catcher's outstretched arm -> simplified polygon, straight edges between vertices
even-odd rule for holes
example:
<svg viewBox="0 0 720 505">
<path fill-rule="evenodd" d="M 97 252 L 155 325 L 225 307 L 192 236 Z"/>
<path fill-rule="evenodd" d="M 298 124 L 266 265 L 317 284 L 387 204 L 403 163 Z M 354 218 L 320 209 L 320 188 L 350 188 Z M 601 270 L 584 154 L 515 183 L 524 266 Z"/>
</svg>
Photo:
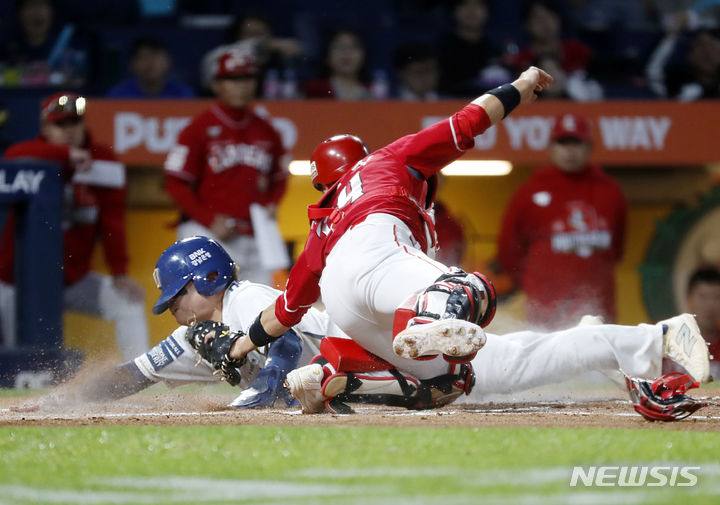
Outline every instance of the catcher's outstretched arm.
<svg viewBox="0 0 720 505">
<path fill-rule="evenodd" d="M 143 375 L 137 366 L 133 361 L 128 361 L 111 369 L 84 387 L 81 392 L 81 398 L 86 401 L 97 402 L 109 401 L 125 397 L 134 394 L 156 383 Z"/>
</svg>

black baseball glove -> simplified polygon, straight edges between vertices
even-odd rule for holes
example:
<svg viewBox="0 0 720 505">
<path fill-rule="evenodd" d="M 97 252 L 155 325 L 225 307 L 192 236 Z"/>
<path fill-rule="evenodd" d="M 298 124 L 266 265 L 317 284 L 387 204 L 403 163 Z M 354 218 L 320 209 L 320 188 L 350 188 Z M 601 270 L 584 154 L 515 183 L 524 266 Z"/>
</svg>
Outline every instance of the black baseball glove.
<svg viewBox="0 0 720 505">
<path fill-rule="evenodd" d="M 228 354 L 234 342 L 245 334 L 240 331 L 232 332 L 227 325 L 219 322 L 206 320 L 194 324 L 187 329 L 186 338 L 190 344 L 198 353 L 201 357 L 209 362 L 215 370 L 214 374 L 219 376 L 232 385 L 238 385 L 241 381 L 240 369 L 245 362 L 245 357 L 241 360 L 231 359 Z"/>
</svg>

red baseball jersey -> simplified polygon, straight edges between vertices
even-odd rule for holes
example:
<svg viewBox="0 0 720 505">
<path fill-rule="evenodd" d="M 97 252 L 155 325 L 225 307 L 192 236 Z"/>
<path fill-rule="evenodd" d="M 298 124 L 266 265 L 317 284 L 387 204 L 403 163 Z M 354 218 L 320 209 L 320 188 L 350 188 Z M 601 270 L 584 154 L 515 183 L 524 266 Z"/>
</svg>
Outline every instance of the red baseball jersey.
<svg viewBox="0 0 720 505">
<path fill-rule="evenodd" d="M 624 247 L 627 212 L 626 202 L 618 184 L 598 166 L 592 165 L 579 174 L 566 174 L 554 167 L 539 170 L 514 194 L 505 212 L 499 237 L 498 258 L 502 267 L 526 293 L 528 298 L 527 318 L 530 323 L 541 325 L 546 328 L 556 328 L 579 322 L 580 317 L 587 313 L 604 316 L 609 323 L 615 319 L 615 280 L 614 267 L 621 258 Z"/>
<path fill-rule="evenodd" d="M 215 215 L 222 214 L 247 222 L 250 218 L 249 207 L 251 203 L 267 204 L 279 202 L 285 191 L 287 175 L 286 165 L 288 160 L 279 135 L 269 122 L 247 109 L 234 109 L 217 102 L 192 120 L 179 136 L 177 145 L 169 152 L 165 165 L 167 191 L 173 197 L 187 217 L 207 227 L 211 226 Z"/>
<path fill-rule="evenodd" d="M 352 226 L 374 213 L 392 214 L 407 224 L 421 249 L 426 251 L 429 245 L 434 245 L 434 231 L 430 232 L 430 243 L 426 231 L 426 225 L 433 231 L 431 219 L 427 212 L 435 197 L 437 173 L 445 166 L 462 155 L 464 151 L 474 146 L 474 137 L 485 131 L 491 124 L 485 110 L 474 104 L 470 104 L 452 116 L 417 133 L 403 137 L 364 158 L 345 174 L 326 192 L 318 203 L 309 207 L 311 230 L 304 249 L 290 273 L 285 292 L 277 299 L 274 312 L 282 325 L 291 326 L 297 323 L 308 308 L 318 299 L 320 292 L 318 283 L 325 265 L 326 258 L 339 238 Z"/>
<path fill-rule="evenodd" d="M 126 274 L 128 261 L 125 224 L 125 188 L 109 187 L 70 182 L 74 171 L 70 164 L 68 147 L 49 144 L 42 136 L 32 140 L 10 146 L 4 154 L 5 158 L 33 158 L 61 163 L 66 184 L 63 219 L 64 239 L 64 271 L 65 283 L 69 285 L 79 280 L 90 271 L 93 250 L 98 237 L 101 237 L 106 261 L 112 275 Z M 9 283 L 13 283 L 14 220 L 11 213 L 0 241 L 0 280 Z M 116 157 L 110 148 L 94 143 L 88 134 L 85 148 L 89 150 L 93 160 L 115 161 Z"/>
</svg>

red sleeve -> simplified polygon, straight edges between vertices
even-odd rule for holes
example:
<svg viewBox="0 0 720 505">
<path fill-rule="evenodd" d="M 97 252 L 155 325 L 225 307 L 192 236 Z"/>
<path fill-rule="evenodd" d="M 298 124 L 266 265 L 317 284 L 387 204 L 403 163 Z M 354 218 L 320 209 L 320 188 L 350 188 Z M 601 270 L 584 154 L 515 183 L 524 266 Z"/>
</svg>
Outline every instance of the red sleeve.
<svg viewBox="0 0 720 505">
<path fill-rule="evenodd" d="M 271 183 L 272 185 L 269 197 L 269 203 L 273 203 L 278 204 L 284 195 L 286 190 L 288 175 L 289 177 L 288 166 L 290 157 L 284 148 L 279 133 L 276 140 L 273 165 L 271 171 Z"/>
<path fill-rule="evenodd" d="M 523 213 L 525 199 L 524 194 L 524 186 L 513 196 L 505 211 L 502 221 L 498 241 L 498 260 L 504 272 L 512 278 L 516 286 L 521 286 L 524 259 L 526 255 L 526 242 L 522 228 L 522 224 L 525 220 Z"/>
<path fill-rule="evenodd" d="M 66 146 L 59 146 L 51 144 L 41 139 L 35 139 L 10 146 L 4 153 L 4 157 L 8 159 L 19 158 L 33 158 L 56 162 L 63 164 L 63 170 L 69 169 L 69 148 Z"/>
<path fill-rule="evenodd" d="M 492 125 L 485 109 L 475 104 L 470 104 L 449 118 L 428 127 L 415 134 L 403 137 L 387 147 L 403 158 L 402 162 L 422 172 L 424 176 L 428 178 L 459 157 L 468 149 L 474 147 L 474 137 L 482 133 Z"/>
<path fill-rule="evenodd" d="M 211 226 L 214 216 L 197 198 L 194 185 L 201 175 L 206 162 L 205 155 L 205 142 L 200 126 L 202 117 L 195 119 L 180 133 L 177 144 L 169 152 L 164 165 L 166 180 L 166 190 L 183 212 L 190 218 L 207 227 Z"/>
<path fill-rule="evenodd" d="M 114 152 L 110 147 L 102 145 L 97 144 L 93 144 L 89 147 L 89 151 L 92 159 L 111 161 L 117 161 L 117 158 Z"/>
<path fill-rule="evenodd" d="M 285 291 L 277 298 L 275 305 L 275 315 L 280 323 L 286 327 L 290 327 L 298 323 L 310 307 L 317 301 L 320 296 L 319 277 L 311 271 L 307 264 L 305 257 L 305 250 L 300 255 L 296 263 L 290 271 Z"/>
<path fill-rule="evenodd" d="M 193 190 L 193 184 L 181 178 L 166 173 L 166 190 L 168 193 L 187 216 L 208 228 L 212 225 L 214 214 L 210 211 L 197 199 L 196 194 Z"/>
</svg>

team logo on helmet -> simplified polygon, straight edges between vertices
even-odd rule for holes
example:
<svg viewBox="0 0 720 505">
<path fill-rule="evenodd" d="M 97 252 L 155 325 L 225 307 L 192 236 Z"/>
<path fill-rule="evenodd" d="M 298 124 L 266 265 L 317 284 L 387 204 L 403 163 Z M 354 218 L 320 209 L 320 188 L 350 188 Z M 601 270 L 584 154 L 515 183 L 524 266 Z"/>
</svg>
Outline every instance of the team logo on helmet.
<svg viewBox="0 0 720 505">
<path fill-rule="evenodd" d="M 191 265 L 196 266 L 201 264 L 208 259 L 213 256 L 203 248 L 199 248 L 193 252 L 188 255 L 188 260 L 189 258 Z"/>
<path fill-rule="evenodd" d="M 161 290 L 162 290 L 162 287 L 160 279 L 160 273 L 158 268 L 155 268 L 152 275 L 157 288 Z"/>
<path fill-rule="evenodd" d="M 317 178 L 318 174 L 317 166 L 315 161 L 311 161 L 310 165 L 311 179 L 313 180 Z"/>
</svg>

